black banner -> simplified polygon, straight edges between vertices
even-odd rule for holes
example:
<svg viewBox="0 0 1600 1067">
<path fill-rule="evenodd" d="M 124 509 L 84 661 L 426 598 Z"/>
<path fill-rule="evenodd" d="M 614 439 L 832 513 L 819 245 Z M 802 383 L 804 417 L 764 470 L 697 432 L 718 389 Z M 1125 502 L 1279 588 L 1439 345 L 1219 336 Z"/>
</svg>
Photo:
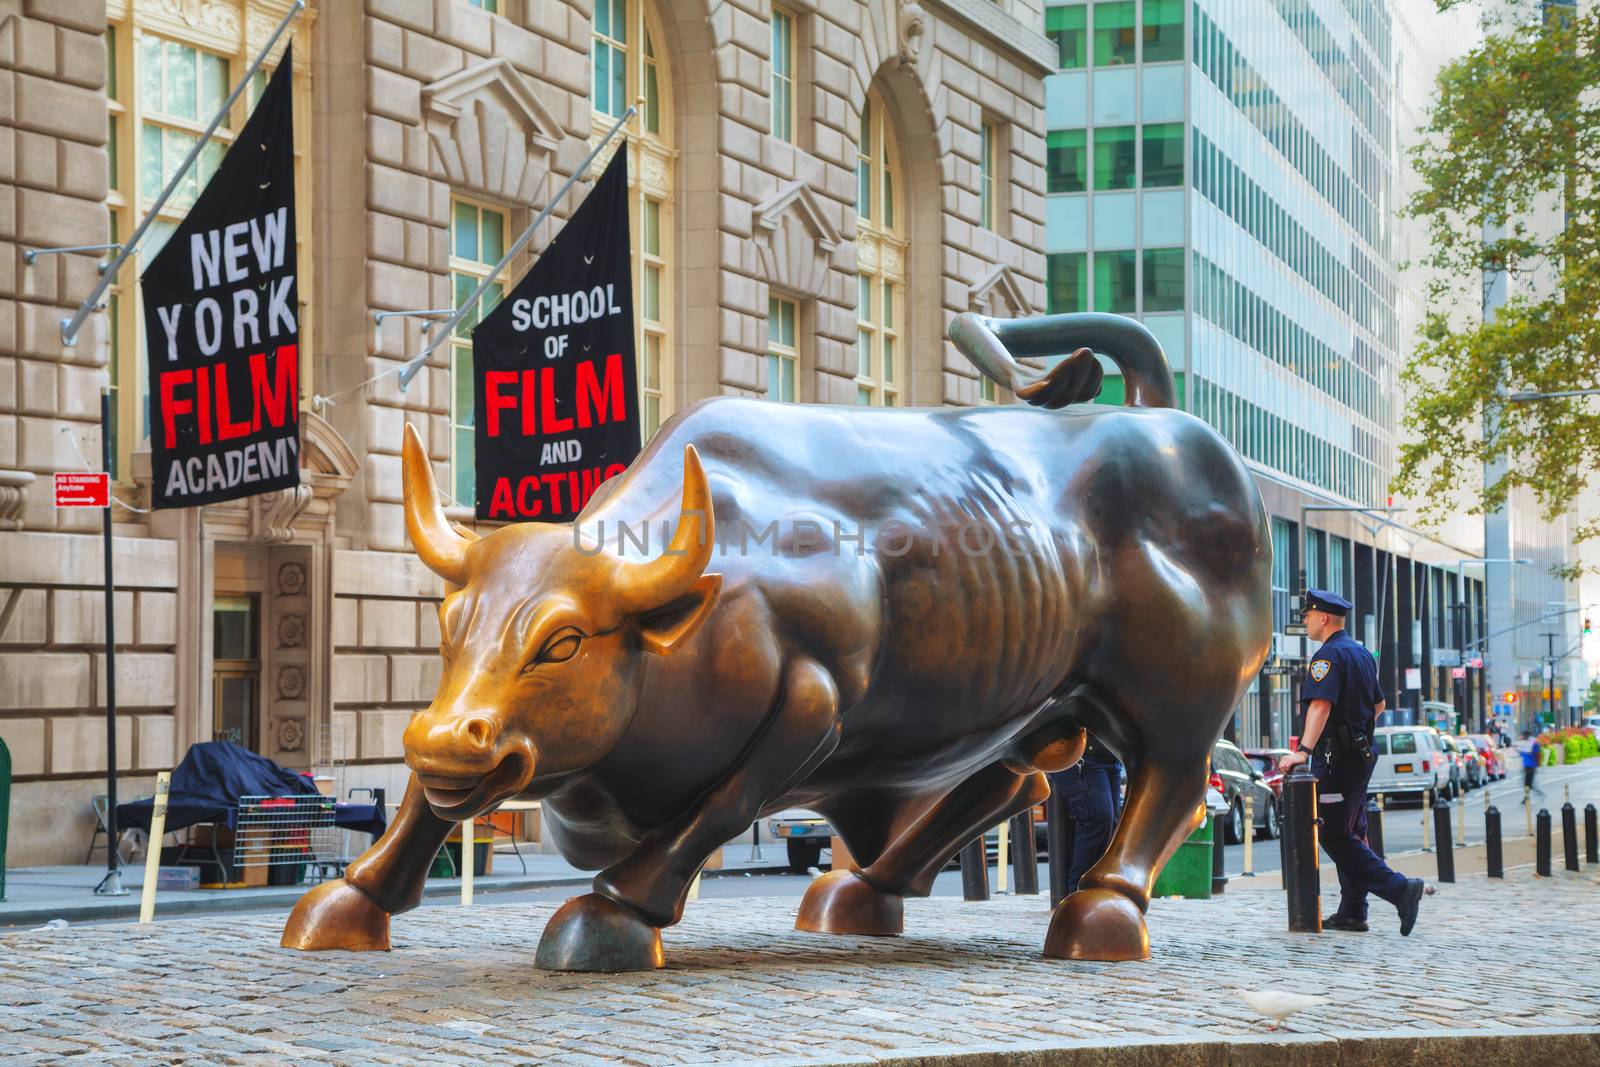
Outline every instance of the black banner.
<svg viewBox="0 0 1600 1067">
<path fill-rule="evenodd" d="M 640 451 L 639 403 L 635 361 L 626 154 L 624 145 L 552 243 L 523 278 L 473 332 L 477 518 L 503 520 L 570 521 L 603 481 L 621 473 Z"/>
<path fill-rule="evenodd" d="M 174 508 L 229 500 L 299 485 L 298 384 L 299 341 L 290 50 L 286 50 L 262 97 L 192 208 L 141 277 L 149 370 L 153 507 Z"/>
</svg>

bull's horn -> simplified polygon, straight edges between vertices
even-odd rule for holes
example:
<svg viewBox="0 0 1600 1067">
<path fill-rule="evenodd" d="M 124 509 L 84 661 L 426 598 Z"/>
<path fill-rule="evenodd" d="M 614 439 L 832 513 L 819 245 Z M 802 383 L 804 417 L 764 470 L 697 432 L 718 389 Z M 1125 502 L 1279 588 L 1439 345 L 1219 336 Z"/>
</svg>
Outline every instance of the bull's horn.
<svg viewBox="0 0 1600 1067">
<path fill-rule="evenodd" d="M 660 557 L 643 563 L 619 561 L 615 585 L 616 602 L 620 611 L 628 614 L 649 611 L 668 604 L 685 593 L 704 572 L 711 558 L 714 535 L 711 492 L 701 461 L 693 445 L 686 445 L 684 452 L 684 478 L 678 523 L 671 542 Z"/>
<path fill-rule="evenodd" d="M 454 585 L 465 585 L 465 559 L 469 541 L 454 529 L 447 520 L 440 505 L 431 465 L 416 428 L 407 422 L 404 429 L 403 468 L 405 514 L 407 529 L 419 557 L 430 570 Z"/>
</svg>

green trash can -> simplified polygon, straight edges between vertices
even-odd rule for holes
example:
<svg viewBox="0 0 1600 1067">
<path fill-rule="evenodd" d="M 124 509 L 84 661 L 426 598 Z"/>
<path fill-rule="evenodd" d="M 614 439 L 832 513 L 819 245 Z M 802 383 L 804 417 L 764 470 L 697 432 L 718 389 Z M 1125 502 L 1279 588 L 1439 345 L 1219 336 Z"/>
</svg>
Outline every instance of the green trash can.
<svg viewBox="0 0 1600 1067">
<path fill-rule="evenodd" d="M 1208 817 L 1203 825 L 1197 829 L 1181 844 L 1157 877 L 1151 897 L 1176 896 L 1193 899 L 1209 899 L 1211 894 L 1213 859 L 1213 828 L 1217 823 L 1215 819 Z"/>
</svg>

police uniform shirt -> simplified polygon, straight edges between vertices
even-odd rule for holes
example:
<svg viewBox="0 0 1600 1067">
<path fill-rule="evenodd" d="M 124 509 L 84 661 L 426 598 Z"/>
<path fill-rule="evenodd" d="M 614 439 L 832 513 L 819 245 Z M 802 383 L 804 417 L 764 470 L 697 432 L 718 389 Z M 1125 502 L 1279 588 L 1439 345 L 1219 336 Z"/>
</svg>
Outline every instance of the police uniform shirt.
<svg viewBox="0 0 1600 1067">
<path fill-rule="evenodd" d="M 1333 727 L 1341 720 L 1371 740 L 1375 724 L 1376 705 L 1386 698 L 1377 678 L 1376 663 L 1371 653 L 1341 629 L 1334 632 L 1317 651 L 1311 663 L 1301 694 L 1302 703 L 1320 699 L 1328 700 L 1333 707 L 1316 746 L 1317 755 L 1325 757 L 1332 749 Z"/>
</svg>

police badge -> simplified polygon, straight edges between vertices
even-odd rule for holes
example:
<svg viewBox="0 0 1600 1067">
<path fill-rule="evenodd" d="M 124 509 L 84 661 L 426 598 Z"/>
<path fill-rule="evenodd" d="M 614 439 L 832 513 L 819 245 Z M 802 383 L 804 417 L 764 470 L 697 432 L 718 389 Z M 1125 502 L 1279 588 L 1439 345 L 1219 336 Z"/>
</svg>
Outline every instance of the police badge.
<svg viewBox="0 0 1600 1067">
<path fill-rule="evenodd" d="M 1325 678 L 1331 667 L 1330 661 L 1326 660 L 1317 660 L 1312 663 L 1310 669 L 1310 674 L 1313 679 L 1319 682 Z"/>
</svg>

